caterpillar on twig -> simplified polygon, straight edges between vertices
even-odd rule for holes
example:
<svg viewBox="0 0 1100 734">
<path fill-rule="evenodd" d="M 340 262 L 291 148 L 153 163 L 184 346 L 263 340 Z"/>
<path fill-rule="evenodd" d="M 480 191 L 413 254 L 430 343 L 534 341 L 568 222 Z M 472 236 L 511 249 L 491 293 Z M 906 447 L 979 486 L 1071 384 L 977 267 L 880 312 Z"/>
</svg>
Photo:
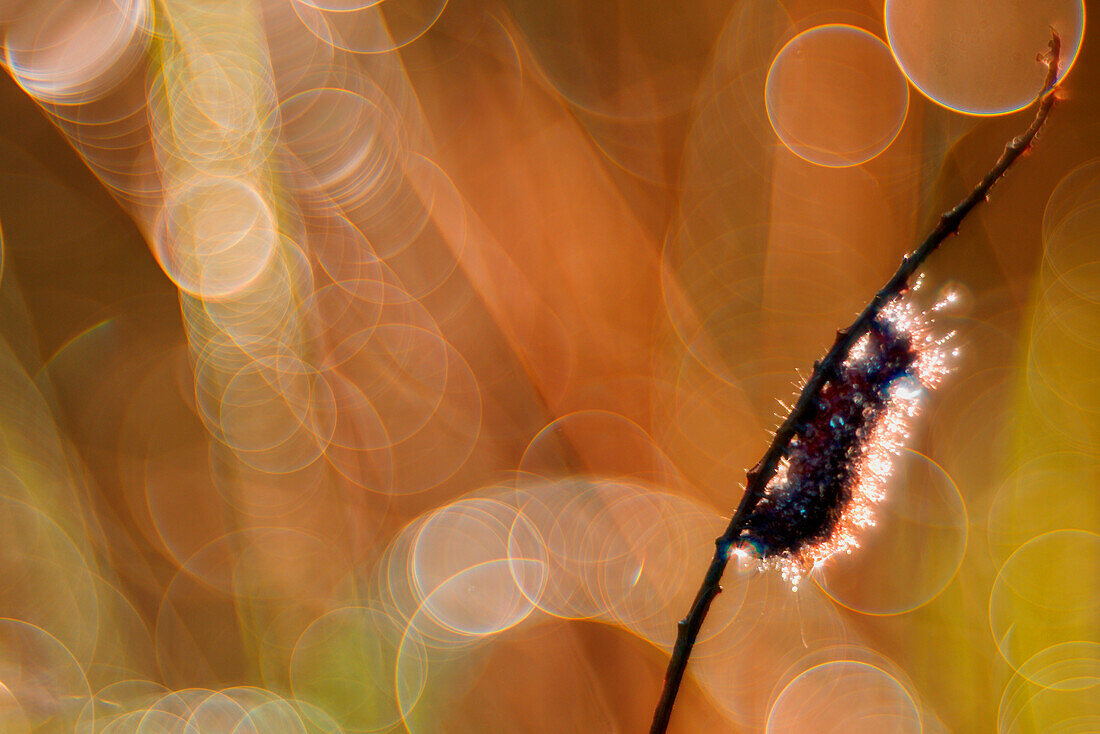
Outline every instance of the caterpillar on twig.
<svg viewBox="0 0 1100 734">
<path fill-rule="evenodd" d="M 1055 103 L 1061 39 L 1054 32 L 1045 61 L 1049 69 L 1038 99 L 1036 117 L 1023 134 L 1010 141 L 992 168 L 960 203 L 945 213 L 923 242 L 904 258 L 898 269 L 850 326 L 837 332 L 836 341 L 814 370 L 762 459 L 748 472 L 745 492 L 724 533 L 716 539 L 714 555 L 687 616 L 681 620 L 650 730 L 651 734 L 666 733 L 672 709 L 694 643 L 713 600 L 718 595 L 725 568 L 732 554 L 755 555 L 797 583 L 807 566 L 855 546 L 854 527 L 871 522 L 870 508 L 888 473 L 889 460 L 905 431 L 905 420 L 915 409 L 920 389 L 933 386 L 943 371 L 941 344 L 930 338 L 924 313 L 918 316 L 906 298 L 909 282 L 926 259 L 957 229 L 970 211 L 986 199 L 993 186 L 1032 143 Z M 869 413 L 855 412 L 857 397 L 872 404 Z"/>
<path fill-rule="evenodd" d="M 734 554 L 760 559 L 762 568 L 776 568 L 796 588 L 802 577 L 836 553 L 850 553 L 858 544 L 858 531 L 874 524 L 873 506 L 883 500 L 893 460 L 908 436 L 908 424 L 918 413 L 923 392 L 936 386 L 948 369 L 944 345 L 952 335 L 935 339 L 927 312 L 917 312 L 908 298 L 902 294 L 887 303 L 848 352 L 833 378 L 825 382 L 804 416 L 798 422 L 775 473 L 765 487 L 762 498 L 743 523 Z"/>
</svg>

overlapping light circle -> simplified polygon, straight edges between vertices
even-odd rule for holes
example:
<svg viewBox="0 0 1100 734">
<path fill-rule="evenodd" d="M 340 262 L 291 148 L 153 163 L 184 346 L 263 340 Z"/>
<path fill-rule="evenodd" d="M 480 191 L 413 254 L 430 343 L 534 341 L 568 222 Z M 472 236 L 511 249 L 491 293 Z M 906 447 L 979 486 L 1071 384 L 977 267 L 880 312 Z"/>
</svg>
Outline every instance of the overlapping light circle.
<svg viewBox="0 0 1100 734">
<path fill-rule="evenodd" d="M 787 42 L 774 58 L 767 75 L 765 97 L 768 118 L 777 136 L 790 151 L 809 162 L 828 167 L 846 167 L 859 165 L 873 159 L 889 146 L 901 130 L 908 110 L 908 85 L 894 63 L 885 44 L 871 33 L 852 26 L 831 23 L 806 30 Z"/>
</svg>

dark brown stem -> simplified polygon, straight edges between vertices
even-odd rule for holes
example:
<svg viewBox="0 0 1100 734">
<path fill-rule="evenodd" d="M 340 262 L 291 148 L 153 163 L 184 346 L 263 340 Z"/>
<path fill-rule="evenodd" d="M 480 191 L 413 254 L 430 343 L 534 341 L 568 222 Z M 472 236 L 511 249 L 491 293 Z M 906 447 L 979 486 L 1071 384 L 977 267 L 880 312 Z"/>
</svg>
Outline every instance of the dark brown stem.
<svg viewBox="0 0 1100 734">
<path fill-rule="evenodd" d="M 1024 133 L 1010 141 L 993 167 L 958 205 L 941 216 L 935 228 L 915 250 L 904 257 L 898 269 L 851 325 L 838 331 L 833 345 L 823 360 L 817 362 L 795 405 L 777 431 L 765 455 L 747 474 L 746 490 L 738 507 L 724 533 L 716 539 L 715 554 L 687 616 L 678 623 L 677 637 L 667 669 L 661 697 L 654 714 L 650 734 L 665 734 L 677 694 L 694 644 L 712 602 L 721 590 L 720 583 L 732 549 L 741 533 L 745 521 L 763 497 L 766 486 L 774 475 L 796 429 L 808 416 L 814 401 L 825 384 L 834 377 L 853 345 L 868 329 L 886 303 L 903 292 L 916 271 L 950 234 L 954 234 L 970 211 L 987 197 L 989 191 L 1013 163 L 1030 145 L 1049 114 L 1055 100 L 1054 94 L 1060 50 L 1060 40 L 1055 32 L 1050 43 L 1049 69 L 1039 101 L 1036 117 Z"/>
</svg>

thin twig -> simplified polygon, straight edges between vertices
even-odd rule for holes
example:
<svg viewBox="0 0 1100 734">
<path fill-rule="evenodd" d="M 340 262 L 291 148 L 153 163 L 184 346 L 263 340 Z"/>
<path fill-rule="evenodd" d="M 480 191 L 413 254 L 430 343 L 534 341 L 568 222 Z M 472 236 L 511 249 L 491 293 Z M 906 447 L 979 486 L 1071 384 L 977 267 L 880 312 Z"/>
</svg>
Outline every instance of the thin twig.
<svg viewBox="0 0 1100 734">
<path fill-rule="evenodd" d="M 677 637 L 667 669 L 661 697 L 654 714 L 650 734 L 665 734 L 677 694 L 694 644 L 712 602 L 721 590 L 720 582 L 732 550 L 743 528 L 743 524 L 763 497 L 766 486 L 775 474 L 797 428 L 807 417 L 814 401 L 824 385 L 838 375 L 838 369 L 855 343 L 868 329 L 886 303 L 903 292 L 914 273 L 950 234 L 956 234 L 960 225 L 969 212 L 986 198 L 991 188 L 1014 162 L 1031 144 L 1054 104 L 1060 46 L 1059 36 L 1055 32 L 1050 43 L 1049 66 L 1035 119 L 1023 134 L 1009 142 L 994 166 L 959 204 L 941 216 L 937 225 L 916 250 L 904 257 L 898 269 L 849 327 L 838 331 L 833 345 L 824 359 L 817 363 L 796 404 L 777 431 L 765 455 L 747 474 L 746 490 L 738 507 L 724 533 L 715 540 L 716 551 L 687 616 L 678 623 Z"/>
</svg>

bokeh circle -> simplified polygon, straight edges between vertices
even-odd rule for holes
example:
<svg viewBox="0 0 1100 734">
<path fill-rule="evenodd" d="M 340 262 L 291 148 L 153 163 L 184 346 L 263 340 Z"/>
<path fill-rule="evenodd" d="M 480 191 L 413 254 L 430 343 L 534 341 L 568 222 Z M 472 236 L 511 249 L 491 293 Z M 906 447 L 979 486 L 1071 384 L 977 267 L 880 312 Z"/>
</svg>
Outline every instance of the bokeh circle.
<svg viewBox="0 0 1100 734">
<path fill-rule="evenodd" d="M 1070 642 L 1100 642 L 1100 600 L 1096 593 L 1096 581 L 1100 576 L 1100 535 L 1082 530 L 1065 529 L 1046 533 L 1024 543 L 1006 560 L 994 580 L 989 603 L 990 626 L 996 642 L 1005 660 L 1021 675 L 1026 675 L 1025 662 L 1050 646 Z"/>
<path fill-rule="evenodd" d="M 1017 111 L 1029 105 L 1039 94 L 1047 69 L 1036 61 L 1036 55 L 1046 51 L 1052 28 L 1060 34 L 1061 42 L 1059 79 L 1064 77 L 1076 61 L 1081 45 L 1085 22 L 1085 8 L 1082 0 L 926 0 L 918 3 L 907 0 L 885 0 L 884 20 L 888 42 L 900 68 L 917 89 L 935 103 L 956 111 L 973 115 L 998 115 Z"/>
<path fill-rule="evenodd" d="M 838 660 L 815 666 L 796 677 L 777 696 L 769 711 L 765 730 L 769 734 L 791 734 L 795 732 L 814 732 L 818 734 L 853 731 L 853 724 L 858 723 L 858 731 L 911 733 L 918 734 L 923 730 L 920 713 L 905 686 L 893 676 L 877 666 L 851 660 Z"/>
<path fill-rule="evenodd" d="M 908 84 L 893 61 L 887 46 L 869 31 L 845 24 L 828 24 L 809 29 L 792 38 L 773 59 L 765 84 L 765 101 L 769 122 L 782 143 L 796 155 L 812 163 L 827 167 L 851 167 L 867 162 L 882 153 L 895 139 L 903 126 L 908 108 Z"/>
</svg>

